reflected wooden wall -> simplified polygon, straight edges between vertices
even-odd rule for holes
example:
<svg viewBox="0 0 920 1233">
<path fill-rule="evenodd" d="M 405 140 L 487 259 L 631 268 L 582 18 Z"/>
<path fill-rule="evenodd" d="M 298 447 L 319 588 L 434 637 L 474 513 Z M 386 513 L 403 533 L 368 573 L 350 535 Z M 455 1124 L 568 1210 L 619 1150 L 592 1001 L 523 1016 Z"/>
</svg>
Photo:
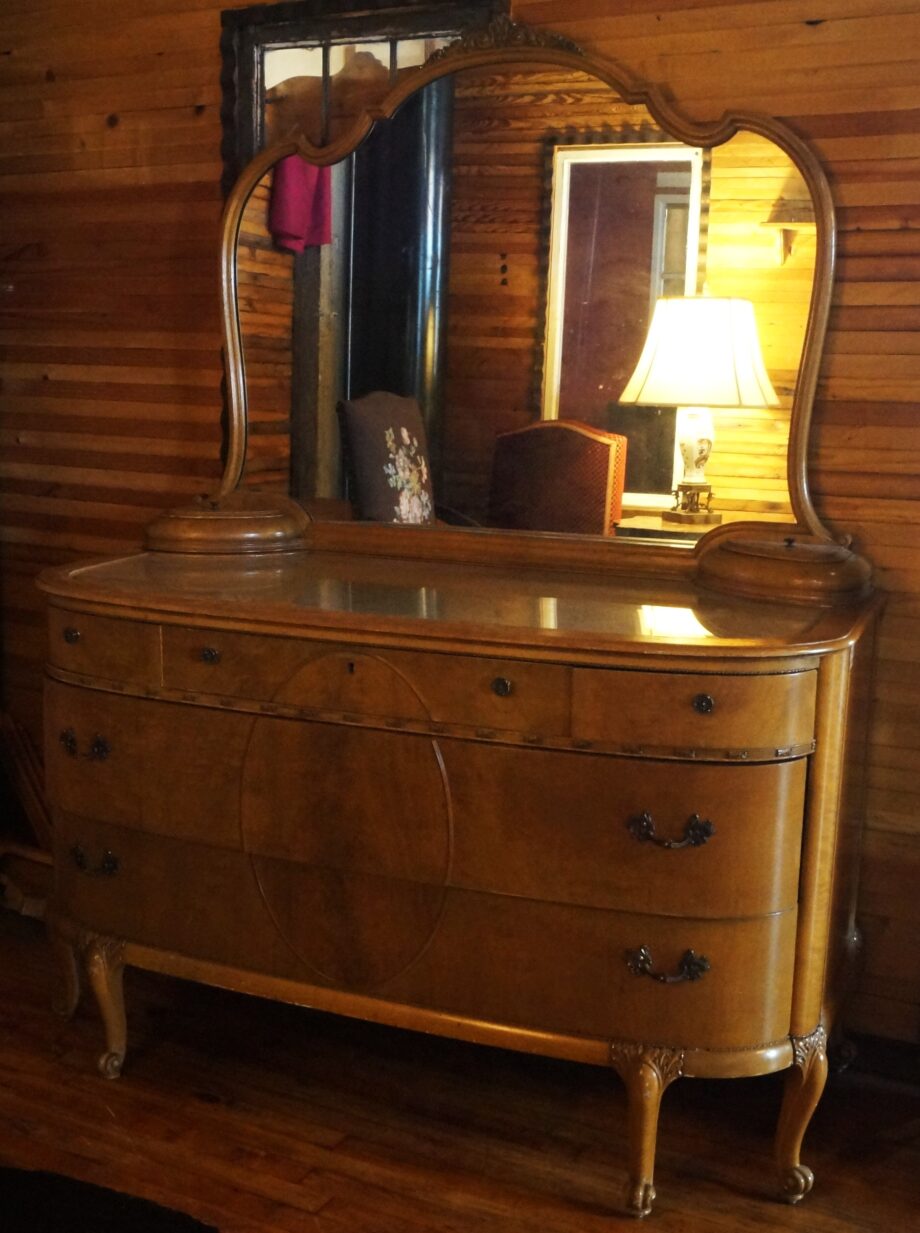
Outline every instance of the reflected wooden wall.
<svg viewBox="0 0 920 1233">
<path fill-rule="evenodd" d="M 712 151 L 711 162 L 705 282 L 709 295 L 748 298 L 753 302 L 764 360 L 780 403 L 777 408 L 715 411 L 716 445 L 706 471 L 714 490 L 716 508 L 725 511 L 751 511 L 754 516 L 787 520 L 791 518 L 786 468 L 791 406 L 804 341 L 816 259 L 816 233 L 810 196 L 802 177 L 784 153 L 757 134 L 743 133 Z M 791 223 L 787 229 L 770 223 L 775 214 Z"/>
<path fill-rule="evenodd" d="M 151 513 L 209 487 L 218 474 L 220 376 L 217 283 L 220 159 L 218 13 L 236 0 L 5 0 L 0 13 L 0 88 L 0 305 L 2 674 L 3 704 L 33 732 L 37 731 L 43 634 L 33 575 L 45 563 L 134 548 Z M 601 0 L 519 0 L 516 17 L 555 28 L 651 79 L 665 79 L 687 112 L 705 120 L 730 107 L 756 108 L 782 116 L 816 148 L 829 170 L 839 211 L 841 260 L 816 419 L 812 481 L 824 517 L 857 535 L 891 597 L 882 632 L 869 768 L 869 823 L 863 865 L 862 917 L 867 936 L 866 966 L 850 1017 L 861 1029 L 920 1039 L 920 949 L 917 945 L 920 861 L 920 124 L 920 2 L 913 0 L 738 0 L 656 0 L 655 4 Z"/>
<path fill-rule="evenodd" d="M 551 142 L 655 140 L 656 127 L 645 107 L 629 107 L 592 76 L 549 69 L 511 73 L 482 70 L 459 77 L 455 88 L 449 303 L 450 342 L 444 395 L 442 501 L 480 520 L 485 516 L 495 437 L 539 419 L 551 186 Z M 712 296 L 742 296 L 753 301 L 766 363 L 781 402 L 778 408 L 715 413 L 717 446 L 707 471 L 719 510 L 738 519 L 749 515 L 783 522 L 791 517 L 786 471 L 790 410 L 805 332 L 816 256 L 814 217 L 807 188 L 786 154 L 765 139 L 747 133 L 714 150 L 707 173 L 704 284 Z M 617 399 L 641 350 L 644 328 L 629 368 L 615 377 L 601 364 L 582 388 L 588 394 L 575 418 L 615 431 L 604 410 Z M 775 208 L 788 202 L 809 216 L 794 229 L 769 225 Z M 620 230 L 608 237 L 610 243 L 631 243 Z"/>
</svg>

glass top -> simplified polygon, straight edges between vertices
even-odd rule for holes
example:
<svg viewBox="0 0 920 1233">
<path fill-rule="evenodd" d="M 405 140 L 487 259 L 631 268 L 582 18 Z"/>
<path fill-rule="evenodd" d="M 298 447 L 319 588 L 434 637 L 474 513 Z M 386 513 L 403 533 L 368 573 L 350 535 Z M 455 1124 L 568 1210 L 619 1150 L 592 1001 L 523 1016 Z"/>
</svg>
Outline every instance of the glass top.
<svg viewBox="0 0 920 1233">
<path fill-rule="evenodd" d="M 190 623 L 234 617 L 241 623 L 295 625 L 299 634 L 311 626 L 388 630 L 421 621 L 427 639 L 450 632 L 462 638 L 556 641 L 566 635 L 609 642 L 694 647 L 754 646 L 790 651 L 842 636 L 853 617 L 805 605 L 747 600 L 707 591 L 682 578 L 619 577 L 413 561 L 307 552 L 241 559 L 145 554 L 67 570 L 68 594 L 156 611 L 186 613 Z"/>
</svg>

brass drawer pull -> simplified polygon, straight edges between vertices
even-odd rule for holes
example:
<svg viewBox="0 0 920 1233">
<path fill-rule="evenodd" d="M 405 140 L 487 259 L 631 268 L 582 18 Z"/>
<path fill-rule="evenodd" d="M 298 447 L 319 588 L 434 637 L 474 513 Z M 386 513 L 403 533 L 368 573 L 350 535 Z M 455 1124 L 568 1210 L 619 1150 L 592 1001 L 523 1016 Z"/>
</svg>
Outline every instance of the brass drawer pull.
<svg viewBox="0 0 920 1233">
<path fill-rule="evenodd" d="M 104 876 L 108 877 L 115 876 L 119 869 L 119 861 L 116 855 L 110 850 L 105 850 L 97 866 L 91 866 L 89 859 L 84 849 L 79 845 L 74 845 L 70 850 L 71 859 L 77 869 L 88 876 Z"/>
<path fill-rule="evenodd" d="M 67 728 L 59 734 L 59 742 L 67 754 L 72 757 L 76 757 L 78 753 L 78 744 L 75 731 L 71 728 Z"/>
<path fill-rule="evenodd" d="M 715 706 L 715 701 L 713 697 L 708 694 L 701 693 L 694 696 L 692 700 L 692 707 L 698 714 L 707 715 L 713 713 Z"/>
<path fill-rule="evenodd" d="M 673 974 L 659 973 L 652 970 L 653 961 L 651 953 L 646 946 L 626 952 L 626 961 L 630 970 L 637 976 L 648 976 L 659 982 L 670 984 L 699 980 L 711 967 L 709 960 L 691 949 L 685 951 L 678 964 L 678 971 Z"/>
<path fill-rule="evenodd" d="M 206 646 L 200 650 L 200 659 L 204 664 L 215 665 L 221 662 L 221 653 L 216 647 Z"/>
<path fill-rule="evenodd" d="M 653 819 L 649 812 L 644 812 L 629 818 L 626 824 L 629 831 L 638 842 L 650 842 L 664 849 L 680 849 L 690 847 L 700 847 L 707 843 L 715 832 L 715 828 L 711 821 L 702 819 L 696 812 L 688 818 L 682 838 L 669 840 L 657 836 Z"/>
<path fill-rule="evenodd" d="M 80 630 L 74 627 L 65 627 L 62 632 L 63 640 L 69 645 L 74 645 L 80 641 L 82 636 Z"/>
<path fill-rule="evenodd" d="M 497 677 L 492 680 L 491 685 L 492 692 L 500 697 L 509 697 L 513 691 L 513 684 L 511 680 L 505 677 Z"/>
</svg>

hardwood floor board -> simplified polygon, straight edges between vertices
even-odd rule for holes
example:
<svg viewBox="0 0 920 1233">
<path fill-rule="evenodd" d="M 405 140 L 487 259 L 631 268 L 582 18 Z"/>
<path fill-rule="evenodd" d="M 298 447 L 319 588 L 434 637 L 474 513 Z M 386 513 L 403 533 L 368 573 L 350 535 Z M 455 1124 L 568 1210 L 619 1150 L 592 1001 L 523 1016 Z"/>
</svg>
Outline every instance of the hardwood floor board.
<svg viewBox="0 0 920 1233">
<path fill-rule="evenodd" d="M 17 1167 L 48 1170 L 138 1196 L 187 1213 L 198 1219 L 212 1223 L 224 1233 L 304 1233 L 314 1225 L 305 1222 L 302 1212 L 294 1212 L 273 1200 L 265 1201 L 245 1188 L 212 1183 L 196 1162 L 187 1172 L 174 1163 L 165 1174 L 158 1161 L 152 1161 L 144 1148 L 132 1151 L 64 1133 L 62 1140 L 28 1132 L 36 1129 L 36 1124 L 20 1117 L 11 1124 L 0 1114 L 0 1163 Z"/>
<path fill-rule="evenodd" d="M 107 1091 L 102 1098 L 83 1097 L 69 1088 L 67 1110 L 61 1115 L 71 1149 L 93 1161 L 118 1161 L 122 1167 L 139 1167 L 138 1150 L 142 1153 L 144 1167 L 160 1168 L 163 1176 L 179 1183 L 192 1162 L 188 1185 L 191 1190 L 226 1187 L 235 1188 L 241 1175 L 247 1178 L 243 1205 L 234 1200 L 232 1211 L 259 1216 L 265 1204 L 308 1214 L 322 1207 L 330 1197 L 324 1185 L 314 1182 L 310 1168 L 238 1140 L 226 1127 L 196 1126 L 193 1111 L 147 1105 L 144 1092 L 135 1087 L 126 1096 Z M 19 1085 L 8 1072 L 3 1075 L 6 1091 L 0 1118 L 0 1126 L 12 1116 L 19 1124 L 29 1123 L 29 1111 L 42 1106 L 41 1084 Z M 32 1123 L 29 1137 L 47 1143 L 45 1127 Z"/>
<path fill-rule="evenodd" d="M 375 1026 L 129 970 L 129 1054 L 122 1080 L 106 1083 L 94 1070 L 103 1035 L 95 1007 L 87 1001 L 69 1023 L 50 1014 L 50 959 L 37 924 L 0 912 L 0 1160 L 23 1167 L 50 1169 L 167 1204 L 230 1233 L 603 1233 L 636 1228 L 620 1207 L 625 1174 L 625 1100 L 617 1076 L 601 1070 Z M 916 1212 L 920 1087 L 855 1071 L 833 1079 L 807 1136 L 805 1157 L 817 1174 L 816 1190 L 799 1210 L 773 1200 L 772 1136 L 783 1080 L 778 1076 L 727 1083 L 691 1081 L 671 1085 L 664 1102 L 659 1141 L 655 1222 L 661 1233 L 872 1233 L 907 1230 Z"/>
</svg>

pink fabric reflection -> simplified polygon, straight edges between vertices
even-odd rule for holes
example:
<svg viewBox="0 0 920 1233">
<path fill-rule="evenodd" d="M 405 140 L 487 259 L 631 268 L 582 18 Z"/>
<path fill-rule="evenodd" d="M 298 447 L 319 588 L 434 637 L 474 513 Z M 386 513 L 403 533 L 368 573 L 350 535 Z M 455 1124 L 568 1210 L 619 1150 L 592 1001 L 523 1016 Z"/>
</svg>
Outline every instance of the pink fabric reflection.
<svg viewBox="0 0 920 1233">
<path fill-rule="evenodd" d="M 269 213 L 269 229 L 276 244 L 280 247 L 300 253 L 308 246 L 329 244 L 331 240 L 331 210 L 330 167 L 316 167 L 295 154 L 280 161 L 275 167 Z"/>
</svg>

